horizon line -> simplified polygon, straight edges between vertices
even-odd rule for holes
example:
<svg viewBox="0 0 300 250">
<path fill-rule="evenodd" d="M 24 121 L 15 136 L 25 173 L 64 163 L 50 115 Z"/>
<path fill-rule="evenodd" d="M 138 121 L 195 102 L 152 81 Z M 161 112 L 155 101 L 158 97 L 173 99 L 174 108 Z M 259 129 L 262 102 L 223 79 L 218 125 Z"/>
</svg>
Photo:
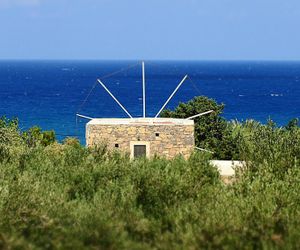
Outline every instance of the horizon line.
<svg viewBox="0 0 300 250">
<path fill-rule="evenodd" d="M 0 62 L 11 61 L 101 61 L 105 62 L 106 61 L 115 62 L 119 61 L 120 62 L 129 62 L 127 61 L 136 62 L 143 62 L 141 61 L 149 62 L 153 61 L 158 62 L 180 62 L 178 61 L 185 62 L 300 62 L 300 59 L 280 59 L 282 60 L 276 59 L 101 59 L 89 58 L 75 59 L 51 58 L 49 59 L 45 58 L 46 59 L 40 58 L 19 58 L 21 59 L 15 58 L 3 58 L 5 59 L 0 59 Z"/>
</svg>

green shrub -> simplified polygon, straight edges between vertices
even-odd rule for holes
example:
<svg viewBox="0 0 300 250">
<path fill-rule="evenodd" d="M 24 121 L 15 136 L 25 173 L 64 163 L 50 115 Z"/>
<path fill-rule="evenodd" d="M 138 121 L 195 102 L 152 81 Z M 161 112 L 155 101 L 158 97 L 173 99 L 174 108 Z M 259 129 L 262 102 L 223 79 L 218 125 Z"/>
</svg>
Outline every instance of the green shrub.
<svg viewBox="0 0 300 250">
<path fill-rule="evenodd" d="M 0 249 L 7 249 L 297 249 L 300 235 L 300 200 L 299 196 L 300 182 L 300 134 L 298 125 L 279 128 L 270 121 L 266 126 L 254 121 L 226 123 L 227 133 L 222 132 L 223 155 L 235 154 L 247 162 L 246 168 L 241 170 L 235 181 L 229 185 L 221 183 L 218 171 L 209 164 L 210 155 L 198 152 L 192 155 L 188 160 L 178 157 L 172 160 L 161 158 L 130 160 L 128 155 L 108 151 L 104 145 L 88 149 L 81 146 L 76 139 L 69 138 L 61 144 L 50 139 L 51 143 L 42 143 L 41 130 L 33 129 L 25 135 L 20 132 L 17 123 L 5 119 L 0 121 L 0 145 L 1 150 L 0 174 Z"/>
<path fill-rule="evenodd" d="M 55 132 L 53 131 L 43 131 L 38 127 L 36 126 L 29 129 L 29 130 L 23 133 L 23 138 L 29 147 L 35 147 L 39 145 L 46 146 L 47 146 L 56 141 L 55 136 Z"/>
</svg>

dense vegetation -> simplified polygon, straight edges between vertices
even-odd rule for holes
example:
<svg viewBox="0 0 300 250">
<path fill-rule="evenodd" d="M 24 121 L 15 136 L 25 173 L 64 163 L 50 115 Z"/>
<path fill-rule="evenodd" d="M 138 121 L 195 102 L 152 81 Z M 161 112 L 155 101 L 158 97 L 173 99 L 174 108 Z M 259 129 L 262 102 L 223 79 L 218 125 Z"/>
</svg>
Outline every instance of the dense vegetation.
<svg viewBox="0 0 300 250">
<path fill-rule="evenodd" d="M 224 145 L 228 136 L 235 144 L 227 146 L 234 149 L 234 157 L 247 161 L 245 169 L 238 169 L 236 179 L 231 185 L 225 185 L 220 179 L 217 170 L 209 164 L 210 155 L 198 151 L 187 160 L 179 157 L 173 160 L 167 160 L 160 158 L 130 161 L 127 155 L 121 155 L 116 152 L 109 152 L 103 147 L 88 149 L 81 146 L 76 139 L 68 138 L 62 144 L 55 141 L 53 132 L 43 132 L 37 128 L 33 128 L 26 132 L 20 132 L 17 120 L 9 120 L 1 118 L 0 126 L 0 249 L 200 249 L 294 249 L 299 246 L 300 228 L 300 161 L 300 130 L 296 119 L 287 126 L 279 129 L 270 121 L 266 126 L 252 120 L 242 123 L 233 122 L 226 124 L 227 132 L 221 131 Z M 214 121 L 219 118 L 209 117 Z"/>
</svg>

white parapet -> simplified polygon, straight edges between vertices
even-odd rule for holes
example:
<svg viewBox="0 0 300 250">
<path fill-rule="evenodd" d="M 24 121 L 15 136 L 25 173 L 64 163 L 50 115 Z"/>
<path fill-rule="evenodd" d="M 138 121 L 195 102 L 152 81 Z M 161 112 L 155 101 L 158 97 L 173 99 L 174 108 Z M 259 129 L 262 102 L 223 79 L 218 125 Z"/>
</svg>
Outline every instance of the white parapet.
<svg viewBox="0 0 300 250">
<path fill-rule="evenodd" d="M 148 126 L 158 125 L 162 126 L 163 125 L 169 126 L 176 125 L 185 125 L 189 126 L 190 125 L 194 125 L 194 121 L 192 120 L 181 119 L 169 118 L 135 118 L 129 119 L 131 118 L 100 118 L 98 119 L 96 118 L 91 120 L 88 124 L 95 125 L 146 125 L 150 125 Z"/>
</svg>

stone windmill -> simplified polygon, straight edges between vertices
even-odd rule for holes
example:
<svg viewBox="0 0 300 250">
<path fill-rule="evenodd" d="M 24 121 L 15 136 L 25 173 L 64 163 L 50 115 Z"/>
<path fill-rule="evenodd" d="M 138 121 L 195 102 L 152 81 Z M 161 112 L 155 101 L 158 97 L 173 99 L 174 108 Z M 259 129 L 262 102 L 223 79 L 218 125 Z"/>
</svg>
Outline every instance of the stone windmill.
<svg viewBox="0 0 300 250">
<path fill-rule="evenodd" d="M 158 117 L 188 77 L 188 74 L 183 78 L 161 108 L 154 117 L 146 117 L 146 93 L 145 88 L 146 84 L 145 77 L 145 63 L 142 61 L 143 109 L 143 118 L 134 118 L 107 87 L 100 78 L 96 80 L 113 99 L 127 115 L 129 118 L 94 118 L 79 114 L 76 116 L 90 120 L 86 125 L 86 145 L 89 147 L 105 144 L 109 150 L 119 150 L 130 154 L 131 158 L 144 157 L 151 157 L 155 155 L 159 155 L 168 158 L 172 158 L 179 154 L 188 158 L 195 148 L 194 127 L 194 118 L 211 113 L 212 110 L 183 119 L 167 118 Z M 206 150 L 197 148 L 200 150 Z"/>
</svg>

